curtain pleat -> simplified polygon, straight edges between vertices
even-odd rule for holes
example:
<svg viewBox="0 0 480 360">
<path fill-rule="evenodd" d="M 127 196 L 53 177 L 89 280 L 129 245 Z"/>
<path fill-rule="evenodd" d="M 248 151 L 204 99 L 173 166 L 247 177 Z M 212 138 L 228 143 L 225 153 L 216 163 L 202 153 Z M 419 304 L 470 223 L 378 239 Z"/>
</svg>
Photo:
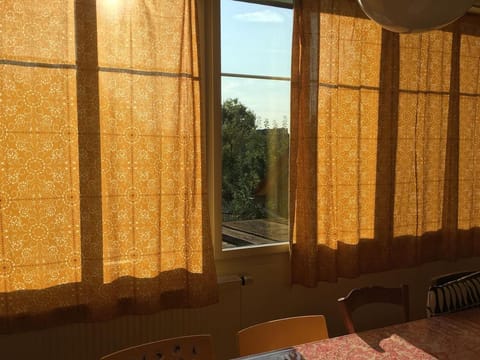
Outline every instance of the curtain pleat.
<svg viewBox="0 0 480 360">
<path fill-rule="evenodd" d="M 417 265 L 428 261 L 478 255 L 477 223 L 480 219 L 472 202 L 480 194 L 476 187 L 474 133 L 469 131 L 479 120 L 477 108 L 480 95 L 478 87 L 478 70 L 480 29 L 474 16 L 466 16 L 445 29 L 418 34 L 399 35 L 386 31 L 365 16 L 354 0 L 300 0 L 295 2 L 292 74 L 292 138 L 290 165 L 291 260 L 293 282 L 313 287 L 320 280 L 334 281 L 339 277 L 354 277 L 360 274 Z"/>
</svg>

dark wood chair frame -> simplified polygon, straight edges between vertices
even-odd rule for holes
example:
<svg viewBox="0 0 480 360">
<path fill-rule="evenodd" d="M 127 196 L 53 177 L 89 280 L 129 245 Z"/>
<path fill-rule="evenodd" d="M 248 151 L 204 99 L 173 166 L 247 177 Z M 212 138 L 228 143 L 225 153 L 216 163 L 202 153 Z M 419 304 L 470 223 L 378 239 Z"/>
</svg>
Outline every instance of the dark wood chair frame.
<svg viewBox="0 0 480 360">
<path fill-rule="evenodd" d="M 440 286 L 452 281 L 458 280 L 458 279 L 463 277 L 474 273 L 475 271 L 471 270 L 473 271 L 463 271 L 444 274 L 435 277 L 431 279 L 431 286 Z"/>
<path fill-rule="evenodd" d="M 350 333 L 355 333 L 356 331 L 352 318 L 352 313 L 358 308 L 364 305 L 372 303 L 388 303 L 398 305 L 403 307 L 405 321 L 408 321 L 410 317 L 409 298 L 409 290 L 408 285 L 402 285 L 401 287 L 395 288 L 390 288 L 378 286 L 365 287 L 353 289 L 348 295 L 337 300 L 344 324 L 349 334 Z"/>
</svg>

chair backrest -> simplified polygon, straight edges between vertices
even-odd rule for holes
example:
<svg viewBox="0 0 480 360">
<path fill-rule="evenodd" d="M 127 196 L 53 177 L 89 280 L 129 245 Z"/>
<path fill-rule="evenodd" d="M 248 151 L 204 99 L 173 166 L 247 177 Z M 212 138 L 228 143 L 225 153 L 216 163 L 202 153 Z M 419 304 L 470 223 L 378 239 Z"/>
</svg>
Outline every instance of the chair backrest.
<svg viewBox="0 0 480 360">
<path fill-rule="evenodd" d="M 427 317 L 431 317 L 446 313 L 463 310 L 474 307 L 480 307 L 480 272 L 472 271 L 460 272 L 452 273 L 433 278 L 429 287 L 427 295 L 427 302 L 426 307 Z"/>
<path fill-rule="evenodd" d="M 338 299 L 339 308 L 343 318 L 344 323 L 348 333 L 355 333 L 356 331 L 352 317 L 352 313 L 361 306 L 373 303 L 386 303 L 398 305 L 403 307 L 404 318 L 405 322 L 409 320 L 409 293 L 407 284 L 397 288 L 389 288 L 377 286 L 366 287 L 353 289 L 347 296 Z"/>
<path fill-rule="evenodd" d="M 187 360 L 214 360 L 214 355 L 211 335 L 193 335 L 189 336 L 171 338 L 157 341 L 127 348 L 105 356 L 100 359 L 103 360 L 156 360 L 160 359 L 165 360 L 176 360 L 180 359 Z"/>
<path fill-rule="evenodd" d="M 292 317 L 269 321 L 251 326 L 237 332 L 238 349 L 239 355 L 242 356 L 274 350 L 323 339 L 328 338 L 328 332 L 325 317 L 321 315 L 302 316 Z"/>
</svg>

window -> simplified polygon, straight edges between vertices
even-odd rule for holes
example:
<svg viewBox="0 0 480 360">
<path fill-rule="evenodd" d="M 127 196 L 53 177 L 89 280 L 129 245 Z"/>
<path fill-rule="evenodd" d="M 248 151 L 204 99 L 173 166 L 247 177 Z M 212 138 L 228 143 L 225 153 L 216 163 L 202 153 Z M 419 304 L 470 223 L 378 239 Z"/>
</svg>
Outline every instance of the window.
<svg viewBox="0 0 480 360">
<path fill-rule="evenodd" d="M 250 247 L 277 245 L 288 241 L 288 170 L 290 103 L 290 73 L 292 26 L 293 14 L 290 1 L 253 1 L 221 0 L 220 6 L 221 108 L 221 156 L 222 160 L 221 193 L 221 224 L 222 250 Z"/>
</svg>

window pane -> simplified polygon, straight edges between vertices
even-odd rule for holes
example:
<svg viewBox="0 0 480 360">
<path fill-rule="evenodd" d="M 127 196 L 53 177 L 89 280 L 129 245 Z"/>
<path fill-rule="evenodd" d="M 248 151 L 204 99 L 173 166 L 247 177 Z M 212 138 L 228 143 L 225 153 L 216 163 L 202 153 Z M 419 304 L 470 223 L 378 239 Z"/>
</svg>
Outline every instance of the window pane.
<svg viewBox="0 0 480 360">
<path fill-rule="evenodd" d="M 255 4 L 231 0 L 221 0 L 221 52 L 222 59 L 221 72 L 226 73 L 233 73 L 290 77 L 291 64 L 292 10 L 283 8 Z"/>
<path fill-rule="evenodd" d="M 222 143 L 222 164 L 223 168 L 222 187 L 223 227 L 224 241 L 237 246 L 257 244 L 265 244 L 287 240 L 288 200 L 288 165 L 289 135 L 288 128 L 279 126 L 275 127 L 261 128 L 257 127 L 255 114 L 237 99 L 227 99 L 223 104 Z"/>
<path fill-rule="evenodd" d="M 223 222 L 222 226 L 223 248 L 275 244 L 288 241 L 288 157 L 289 151 L 290 73 L 292 23 L 292 10 L 288 9 L 229 0 L 222 0 L 221 26 L 222 36 L 221 51 L 222 67 L 222 202 Z"/>
<path fill-rule="evenodd" d="M 230 78 L 224 77 L 222 81 L 223 90 L 222 153 L 223 174 L 222 178 L 223 238 L 225 247 L 270 244 L 288 240 L 288 162 L 289 140 L 289 81 Z"/>
<path fill-rule="evenodd" d="M 292 24 L 292 10 L 288 9 L 229 0 L 222 0 L 221 24 L 222 88 L 222 205 L 223 221 L 222 228 L 223 248 L 275 244 L 288 241 L 288 169 L 290 109 L 290 71 Z"/>
</svg>

